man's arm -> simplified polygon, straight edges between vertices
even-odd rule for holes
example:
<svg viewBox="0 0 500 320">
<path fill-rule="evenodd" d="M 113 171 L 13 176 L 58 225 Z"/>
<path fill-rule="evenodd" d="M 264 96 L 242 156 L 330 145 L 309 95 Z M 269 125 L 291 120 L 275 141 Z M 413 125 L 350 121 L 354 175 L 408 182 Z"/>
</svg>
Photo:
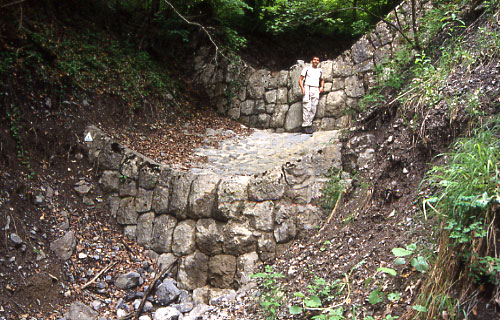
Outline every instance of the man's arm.
<svg viewBox="0 0 500 320">
<path fill-rule="evenodd" d="M 305 90 L 303 84 L 304 76 L 302 75 L 300 75 L 299 80 L 299 85 L 302 91 L 303 96 L 305 94 Z"/>
<path fill-rule="evenodd" d="M 321 94 L 324 90 L 324 80 L 322 77 L 320 80 L 320 86 L 319 91 Z"/>
</svg>

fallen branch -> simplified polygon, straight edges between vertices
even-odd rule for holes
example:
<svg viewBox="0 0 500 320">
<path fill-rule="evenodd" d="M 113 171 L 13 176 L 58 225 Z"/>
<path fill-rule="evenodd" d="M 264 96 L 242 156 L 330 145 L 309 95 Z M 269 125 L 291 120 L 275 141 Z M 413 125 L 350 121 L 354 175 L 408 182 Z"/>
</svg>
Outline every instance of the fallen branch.
<svg viewBox="0 0 500 320">
<path fill-rule="evenodd" d="M 178 261 L 178 258 L 170 263 L 170 265 L 166 266 L 160 271 L 161 265 L 156 269 L 157 274 L 155 278 L 151 281 L 148 287 L 148 289 L 145 293 L 143 298 L 142 299 L 140 304 L 135 313 L 131 313 L 123 317 L 119 318 L 119 320 L 126 320 L 134 318 L 135 320 L 139 319 L 140 316 L 145 303 L 147 298 L 150 294 L 153 289 L 156 282 L 163 277 L 163 275 L 169 271 Z"/>
<path fill-rule="evenodd" d="M 116 262 L 112 262 L 109 264 L 103 269 L 93 278 L 88 282 L 81 287 L 81 290 L 85 289 L 87 287 L 91 284 L 95 282 L 99 276 L 100 277 L 103 274 L 111 269 L 117 262 L 115 261 Z"/>
</svg>

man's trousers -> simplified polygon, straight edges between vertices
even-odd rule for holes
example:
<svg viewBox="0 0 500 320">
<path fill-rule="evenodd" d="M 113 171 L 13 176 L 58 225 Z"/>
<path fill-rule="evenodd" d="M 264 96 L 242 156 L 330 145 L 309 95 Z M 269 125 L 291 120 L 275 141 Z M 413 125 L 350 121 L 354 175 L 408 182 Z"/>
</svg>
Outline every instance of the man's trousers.
<svg viewBox="0 0 500 320">
<path fill-rule="evenodd" d="M 312 126 L 312 122 L 315 116 L 319 99 L 319 87 L 305 86 L 305 93 L 303 99 L 303 120 L 302 127 L 307 127 Z"/>
</svg>

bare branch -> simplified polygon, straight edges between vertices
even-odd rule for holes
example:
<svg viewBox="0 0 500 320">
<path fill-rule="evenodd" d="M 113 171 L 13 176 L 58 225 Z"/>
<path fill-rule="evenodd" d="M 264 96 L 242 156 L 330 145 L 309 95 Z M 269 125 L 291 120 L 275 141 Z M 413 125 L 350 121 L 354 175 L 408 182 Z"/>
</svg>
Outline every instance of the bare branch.
<svg viewBox="0 0 500 320">
<path fill-rule="evenodd" d="M 146 301 L 146 300 L 151 293 L 153 289 L 156 282 L 163 277 L 163 275 L 170 271 L 174 265 L 178 262 L 179 258 L 176 259 L 169 264 L 165 266 L 163 266 L 159 265 L 157 269 L 155 271 L 156 275 L 149 285 L 148 288 L 143 297 L 140 304 L 135 313 L 132 312 L 127 315 L 123 317 L 119 318 L 119 320 L 128 320 L 133 318 L 134 320 L 138 320 L 142 312 L 142 310 Z"/>
<path fill-rule="evenodd" d="M 204 26 L 199 23 L 190 21 L 181 14 L 168 0 L 164 0 L 164 1 L 181 19 L 187 23 L 187 24 L 196 26 L 200 28 L 208 37 L 210 41 L 213 45 L 215 48 L 215 61 L 217 65 L 217 57 L 219 53 L 222 57 L 226 58 L 223 54 L 219 52 L 219 48 L 218 46 L 212 37 L 212 36 L 205 26 Z"/>
<path fill-rule="evenodd" d="M 334 11 L 330 12 L 329 14 L 343 11 L 352 10 L 360 10 L 365 12 L 368 14 L 373 16 L 382 21 L 388 25 L 393 28 L 413 47 L 417 49 L 418 49 L 418 43 L 415 43 L 408 38 L 404 32 L 400 27 L 381 17 L 372 12 L 361 7 L 350 7 L 348 8 L 344 8 Z"/>
<path fill-rule="evenodd" d="M 17 1 L 16 1 L 9 3 L 6 4 L 1 6 L 1 8 L 2 8 L 13 5 L 21 3 L 27 1 L 25 0 L 19 0 Z"/>
<path fill-rule="evenodd" d="M 333 14 L 344 11 L 355 10 L 360 10 L 365 12 L 370 15 L 375 17 L 394 29 L 415 49 L 419 49 L 418 41 L 417 44 L 410 39 L 409 39 L 402 29 L 398 26 L 393 23 L 366 9 L 361 7 L 349 7 L 347 8 L 342 8 L 324 13 L 324 14 L 319 15 L 312 19 L 310 22 L 314 22 L 318 20 L 320 20 Z"/>
</svg>

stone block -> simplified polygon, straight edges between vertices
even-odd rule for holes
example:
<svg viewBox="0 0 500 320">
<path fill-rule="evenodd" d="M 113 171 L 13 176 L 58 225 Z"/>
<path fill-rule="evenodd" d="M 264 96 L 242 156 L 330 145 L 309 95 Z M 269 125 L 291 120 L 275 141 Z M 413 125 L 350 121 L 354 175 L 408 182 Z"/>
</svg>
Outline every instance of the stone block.
<svg viewBox="0 0 500 320">
<path fill-rule="evenodd" d="M 240 109 L 241 115 L 246 115 L 248 116 L 254 114 L 255 102 L 255 100 L 247 99 L 240 104 Z"/>
<path fill-rule="evenodd" d="M 138 214 L 135 207 L 135 199 L 132 197 L 121 198 L 120 203 L 117 212 L 117 221 L 119 224 L 123 224 L 127 225 L 132 224 L 136 224 L 137 222 Z"/>
<path fill-rule="evenodd" d="M 254 201 L 279 200 L 284 196 L 285 184 L 284 178 L 282 172 L 280 168 L 276 168 L 267 171 L 262 174 L 252 176 L 250 181 L 248 185 L 248 190 L 249 200 Z"/>
<path fill-rule="evenodd" d="M 236 256 L 246 253 L 251 252 L 256 250 L 256 246 L 257 242 L 249 226 L 245 223 L 241 223 L 233 221 L 229 221 L 224 227 L 224 238 L 223 253 L 230 254 Z"/>
<path fill-rule="evenodd" d="M 178 277 L 179 287 L 187 290 L 191 290 L 205 286 L 207 282 L 208 274 L 208 256 L 198 251 L 194 253 L 189 255 L 182 258 L 180 264 L 179 268 Z"/>
<path fill-rule="evenodd" d="M 138 219 L 136 231 L 137 243 L 145 247 L 146 248 L 150 248 L 152 243 L 153 229 L 153 224 L 155 216 L 153 211 L 140 215 Z"/>
<path fill-rule="evenodd" d="M 245 207 L 243 211 L 243 215 L 250 217 L 251 224 L 253 228 L 262 231 L 272 231 L 274 223 L 274 203 L 271 201 L 262 201 L 264 202 L 252 203 L 248 203 Z"/>
<path fill-rule="evenodd" d="M 236 257 L 229 255 L 217 255 L 209 258 L 208 267 L 209 272 L 208 275 L 208 281 L 211 286 L 218 288 L 231 288 L 233 285 L 235 279 L 234 278 L 236 271 Z"/>
<path fill-rule="evenodd" d="M 196 223 L 196 244 L 200 251 L 210 256 L 221 254 L 223 249 L 223 227 L 224 227 L 223 223 L 215 221 L 214 219 L 199 219 Z"/>
<path fill-rule="evenodd" d="M 138 184 L 139 187 L 150 190 L 154 188 L 158 182 L 160 174 L 160 166 L 152 163 L 147 163 L 141 167 L 139 171 Z"/>
<path fill-rule="evenodd" d="M 269 126 L 271 128 L 281 128 L 284 126 L 287 113 L 289 108 L 287 104 L 280 104 L 275 107 L 273 114 L 270 119 Z"/>
<path fill-rule="evenodd" d="M 138 191 L 135 200 L 136 211 L 139 213 L 143 213 L 151 210 L 152 204 L 153 194 L 153 190 L 147 190 L 142 188 L 138 188 Z"/>
<path fill-rule="evenodd" d="M 167 253 L 171 252 L 172 248 L 172 238 L 175 227 L 177 224 L 177 219 L 169 215 L 160 215 L 155 218 L 153 226 L 153 239 L 151 249 L 159 253 Z"/>
<path fill-rule="evenodd" d="M 188 216 L 194 218 L 202 218 L 211 217 L 216 207 L 216 197 L 217 187 L 220 179 L 217 175 L 211 174 L 207 174 L 203 175 L 199 175 L 194 178 L 191 186 L 191 190 L 188 199 L 188 207 L 189 205 Z"/>
<path fill-rule="evenodd" d="M 292 132 L 299 131 L 302 123 L 302 102 L 297 102 L 293 104 L 292 104 L 289 109 L 287 113 L 285 121 L 284 128 L 287 132 Z"/>
<path fill-rule="evenodd" d="M 190 254 L 194 252 L 196 247 L 195 235 L 196 229 L 196 221 L 192 220 L 185 220 L 178 223 L 174 230 L 173 234 L 172 251 L 175 255 L 180 256 L 186 255 Z"/>
</svg>

